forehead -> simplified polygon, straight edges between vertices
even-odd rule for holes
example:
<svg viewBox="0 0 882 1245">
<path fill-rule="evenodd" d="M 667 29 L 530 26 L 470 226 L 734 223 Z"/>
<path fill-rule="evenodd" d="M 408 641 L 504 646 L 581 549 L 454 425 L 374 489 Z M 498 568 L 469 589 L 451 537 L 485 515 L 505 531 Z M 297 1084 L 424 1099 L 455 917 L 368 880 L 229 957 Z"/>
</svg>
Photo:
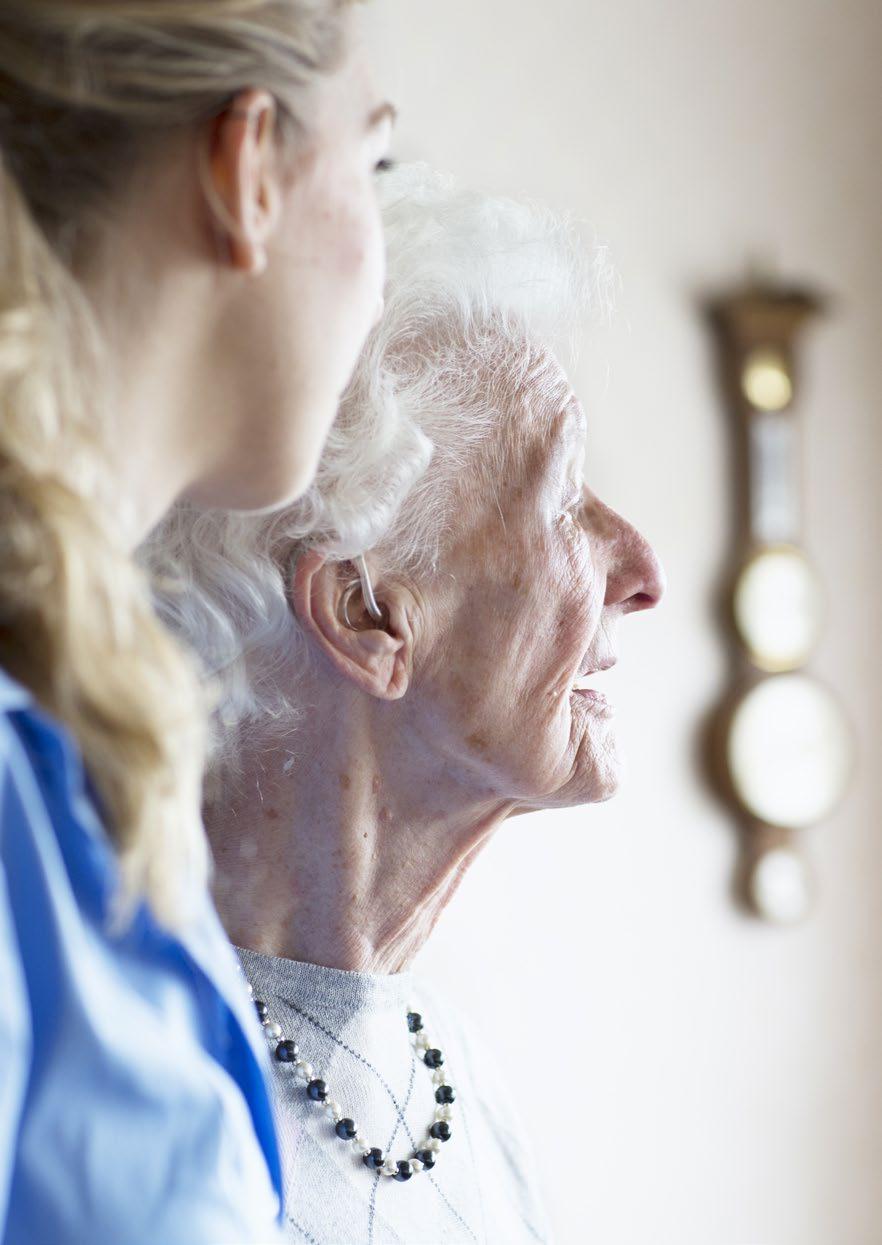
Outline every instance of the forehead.
<svg viewBox="0 0 882 1245">
<path fill-rule="evenodd" d="M 318 75 L 311 85 L 318 128 L 334 128 L 343 125 L 355 127 L 359 135 L 369 125 L 372 112 L 380 99 L 371 57 L 364 34 L 359 5 L 355 5 L 345 18 L 342 52 L 339 62 L 331 72 Z"/>
<path fill-rule="evenodd" d="M 510 358 L 500 386 L 500 447 L 509 470 L 528 468 L 531 473 L 540 472 L 544 464 L 559 456 L 563 449 L 578 448 L 584 443 L 586 432 L 585 415 L 562 365 L 552 352 L 545 348 L 534 348 L 519 359 Z"/>
</svg>

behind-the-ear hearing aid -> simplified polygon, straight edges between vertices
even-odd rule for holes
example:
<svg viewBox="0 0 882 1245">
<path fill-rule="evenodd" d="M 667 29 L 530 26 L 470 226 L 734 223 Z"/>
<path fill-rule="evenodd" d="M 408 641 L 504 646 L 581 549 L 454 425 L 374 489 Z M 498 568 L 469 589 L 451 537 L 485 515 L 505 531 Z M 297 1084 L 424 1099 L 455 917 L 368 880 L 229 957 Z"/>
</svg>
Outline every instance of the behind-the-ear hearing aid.
<svg viewBox="0 0 882 1245">
<path fill-rule="evenodd" d="M 385 615 L 377 603 L 374 593 L 368 569 L 363 555 L 358 555 L 354 560 L 360 576 L 365 605 L 368 613 L 374 621 L 381 623 L 385 621 Z"/>
<path fill-rule="evenodd" d="M 366 610 L 373 621 L 383 625 L 386 621 L 386 615 L 377 602 L 366 563 L 363 555 L 358 555 L 353 560 L 358 572 L 362 594 Z M 348 609 L 351 593 L 355 586 L 354 584 L 344 595 L 341 602 L 341 611 L 345 625 L 351 629 L 355 628 L 349 617 Z"/>
</svg>

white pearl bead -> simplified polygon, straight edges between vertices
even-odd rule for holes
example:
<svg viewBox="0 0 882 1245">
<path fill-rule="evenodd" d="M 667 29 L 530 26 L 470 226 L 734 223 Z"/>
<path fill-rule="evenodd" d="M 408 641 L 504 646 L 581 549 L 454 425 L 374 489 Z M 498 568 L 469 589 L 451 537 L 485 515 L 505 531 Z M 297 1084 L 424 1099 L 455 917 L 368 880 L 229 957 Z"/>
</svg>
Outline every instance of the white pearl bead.
<svg viewBox="0 0 882 1245">
<path fill-rule="evenodd" d="M 435 1115 L 437 1120 L 449 1121 L 452 1117 L 453 1114 L 451 1106 L 448 1104 L 436 1106 Z"/>
<path fill-rule="evenodd" d="M 367 1139 L 361 1134 L 359 1132 L 353 1140 L 354 1147 L 364 1153 L 368 1153 L 372 1147 Z"/>
<path fill-rule="evenodd" d="M 269 1040 L 281 1040 L 282 1032 L 281 1026 L 277 1023 L 273 1022 L 265 1026 L 265 1031 Z"/>
<path fill-rule="evenodd" d="M 437 1068 L 433 1074 L 432 1080 L 435 1085 L 447 1084 L 447 1074 L 443 1068 Z"/>
<path fill-rule="evenodd" d="M 330 1116 L 334 1119 L 335 1123 L 343 1118 L 343 1111 L 341 1106 L 337 1101 L 332 1101 L 327 1104 L 327 1110 Z"/>
<path fill-rule="evenodd" d="M 419 1048 L 425 1050 L 429 1048 L 431 1044 L 427 1035 L 422 1030 L 415 1035 L 415 1045 Z"/>
<path fill-rule="evenodd" d="M 383 1175 L 391 1177 L 397 1174 L 397 1165 L 388 1160 L 384 1164 L 381 1170 Z"/>
<path fill-rule="evenodd" d="M 410 1161 L 411 1167 L 415 1173 L 421 1172 L 424 1168 L 424 1163 L 420 1160 L 413 1157 Z"/>
<path fill-rule="evenodd" d="M 250 982 L 246 980 L 245 984 L 247 992 L 249 995 L 253 996 L 253 987 Z"/>
<path fill-rule="evenodd" d="M 311 1064 L 303 1060 L 298 1060 L 295 1066 L 299 1077 L 306 1082 L 308 1082 L 314 1079 L 314 1070 Z"/>
<path fill-rule="evenodd" d="M 429 1149 L 436 1153 L 441 1150 L 442 1144 L 443 1144 L 439 1138 L 429 1137 L 426 1141 L 424 1148 Z"/>
</svg>

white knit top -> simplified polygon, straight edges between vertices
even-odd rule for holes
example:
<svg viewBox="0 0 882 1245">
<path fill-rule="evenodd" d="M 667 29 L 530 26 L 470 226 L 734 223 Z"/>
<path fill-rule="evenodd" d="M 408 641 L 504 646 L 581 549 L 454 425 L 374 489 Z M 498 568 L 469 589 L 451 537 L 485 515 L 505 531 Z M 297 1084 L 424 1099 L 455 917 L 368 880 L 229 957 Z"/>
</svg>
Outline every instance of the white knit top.
<svg viewBox="0 0 882 1245">
<path fill-rule="evenodd" d="M 529 1245 L 550 1241 L 529 1144 L 516 1114 L 514 1088 L 501 1081 L 490 1051 L 444 1001 L 411 974 L 378 975 L 341 971 L 240 950 L 240 959 L 256 998 L 266 1002 L 270 1019 L 300 1046 L 300 1053 L 369 1142 L 394 1160 L 410 1157 L 423 1143 L 436 1109 L 431 1070 L 416 1055 L 406 1021 L 407 1006 L 412 1003 L 424 1018 L 426 1034 L 444 1055 L 444 1067 L 455 1090 L 450 1139 L 441 1146 L 434 1169 L 420 1172 L 404 1183 L 368 1170 L 354 1146 L 338 1138 L 324 1108 L 310 1102 L 291 1065 L 273 1061 L 285 1190 L 285 1225 L 289 1241 L 310 1245 Z"/>
</svg>

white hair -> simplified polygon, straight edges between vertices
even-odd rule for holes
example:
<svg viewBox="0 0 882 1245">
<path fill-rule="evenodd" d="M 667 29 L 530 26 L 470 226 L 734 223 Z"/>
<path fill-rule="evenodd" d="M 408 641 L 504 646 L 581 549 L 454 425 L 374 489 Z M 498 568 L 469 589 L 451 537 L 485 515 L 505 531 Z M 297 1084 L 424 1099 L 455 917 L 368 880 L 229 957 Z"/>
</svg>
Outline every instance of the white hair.
<svg viewBox="0 0 882 1245">
<path fill-rule="evenodd" d="M 302 498 L 279 513 L 255 515 L 177 507 L 150 540 L 144 554 L 159 586 L 160 610 L 173 629 L 195 647 L 208 673 L 219 683 L 219 728 L 214 761 L 221 763 L 243 725 L 290 728 L 299 715 L 296 687 L 274 675 L 308 650 L 289 601 L 290 570 L 301 553 L 313 548 L 340 562 L 371 551 L 375 567 L 418 575 L 435 571 L 452 514 L 462 499 L 462 484 L 501 413 L 500 386 L 491 382 L 502 363 L 507 386 L 526 383 L 538 349 L 570 345 L 588 306 L 607 303 L 610 271 L 602 247 L 588 257 L 573 225 L 545 210 L 506 199 L 491 199 L 459 189 L 452 180 L 421 165 L 400 166 L 383 177 L 380 189 L 388 251 L 388 276 L 384 314 L 366 346 L 325 449 L 314 484 Z"/>
</svg>

